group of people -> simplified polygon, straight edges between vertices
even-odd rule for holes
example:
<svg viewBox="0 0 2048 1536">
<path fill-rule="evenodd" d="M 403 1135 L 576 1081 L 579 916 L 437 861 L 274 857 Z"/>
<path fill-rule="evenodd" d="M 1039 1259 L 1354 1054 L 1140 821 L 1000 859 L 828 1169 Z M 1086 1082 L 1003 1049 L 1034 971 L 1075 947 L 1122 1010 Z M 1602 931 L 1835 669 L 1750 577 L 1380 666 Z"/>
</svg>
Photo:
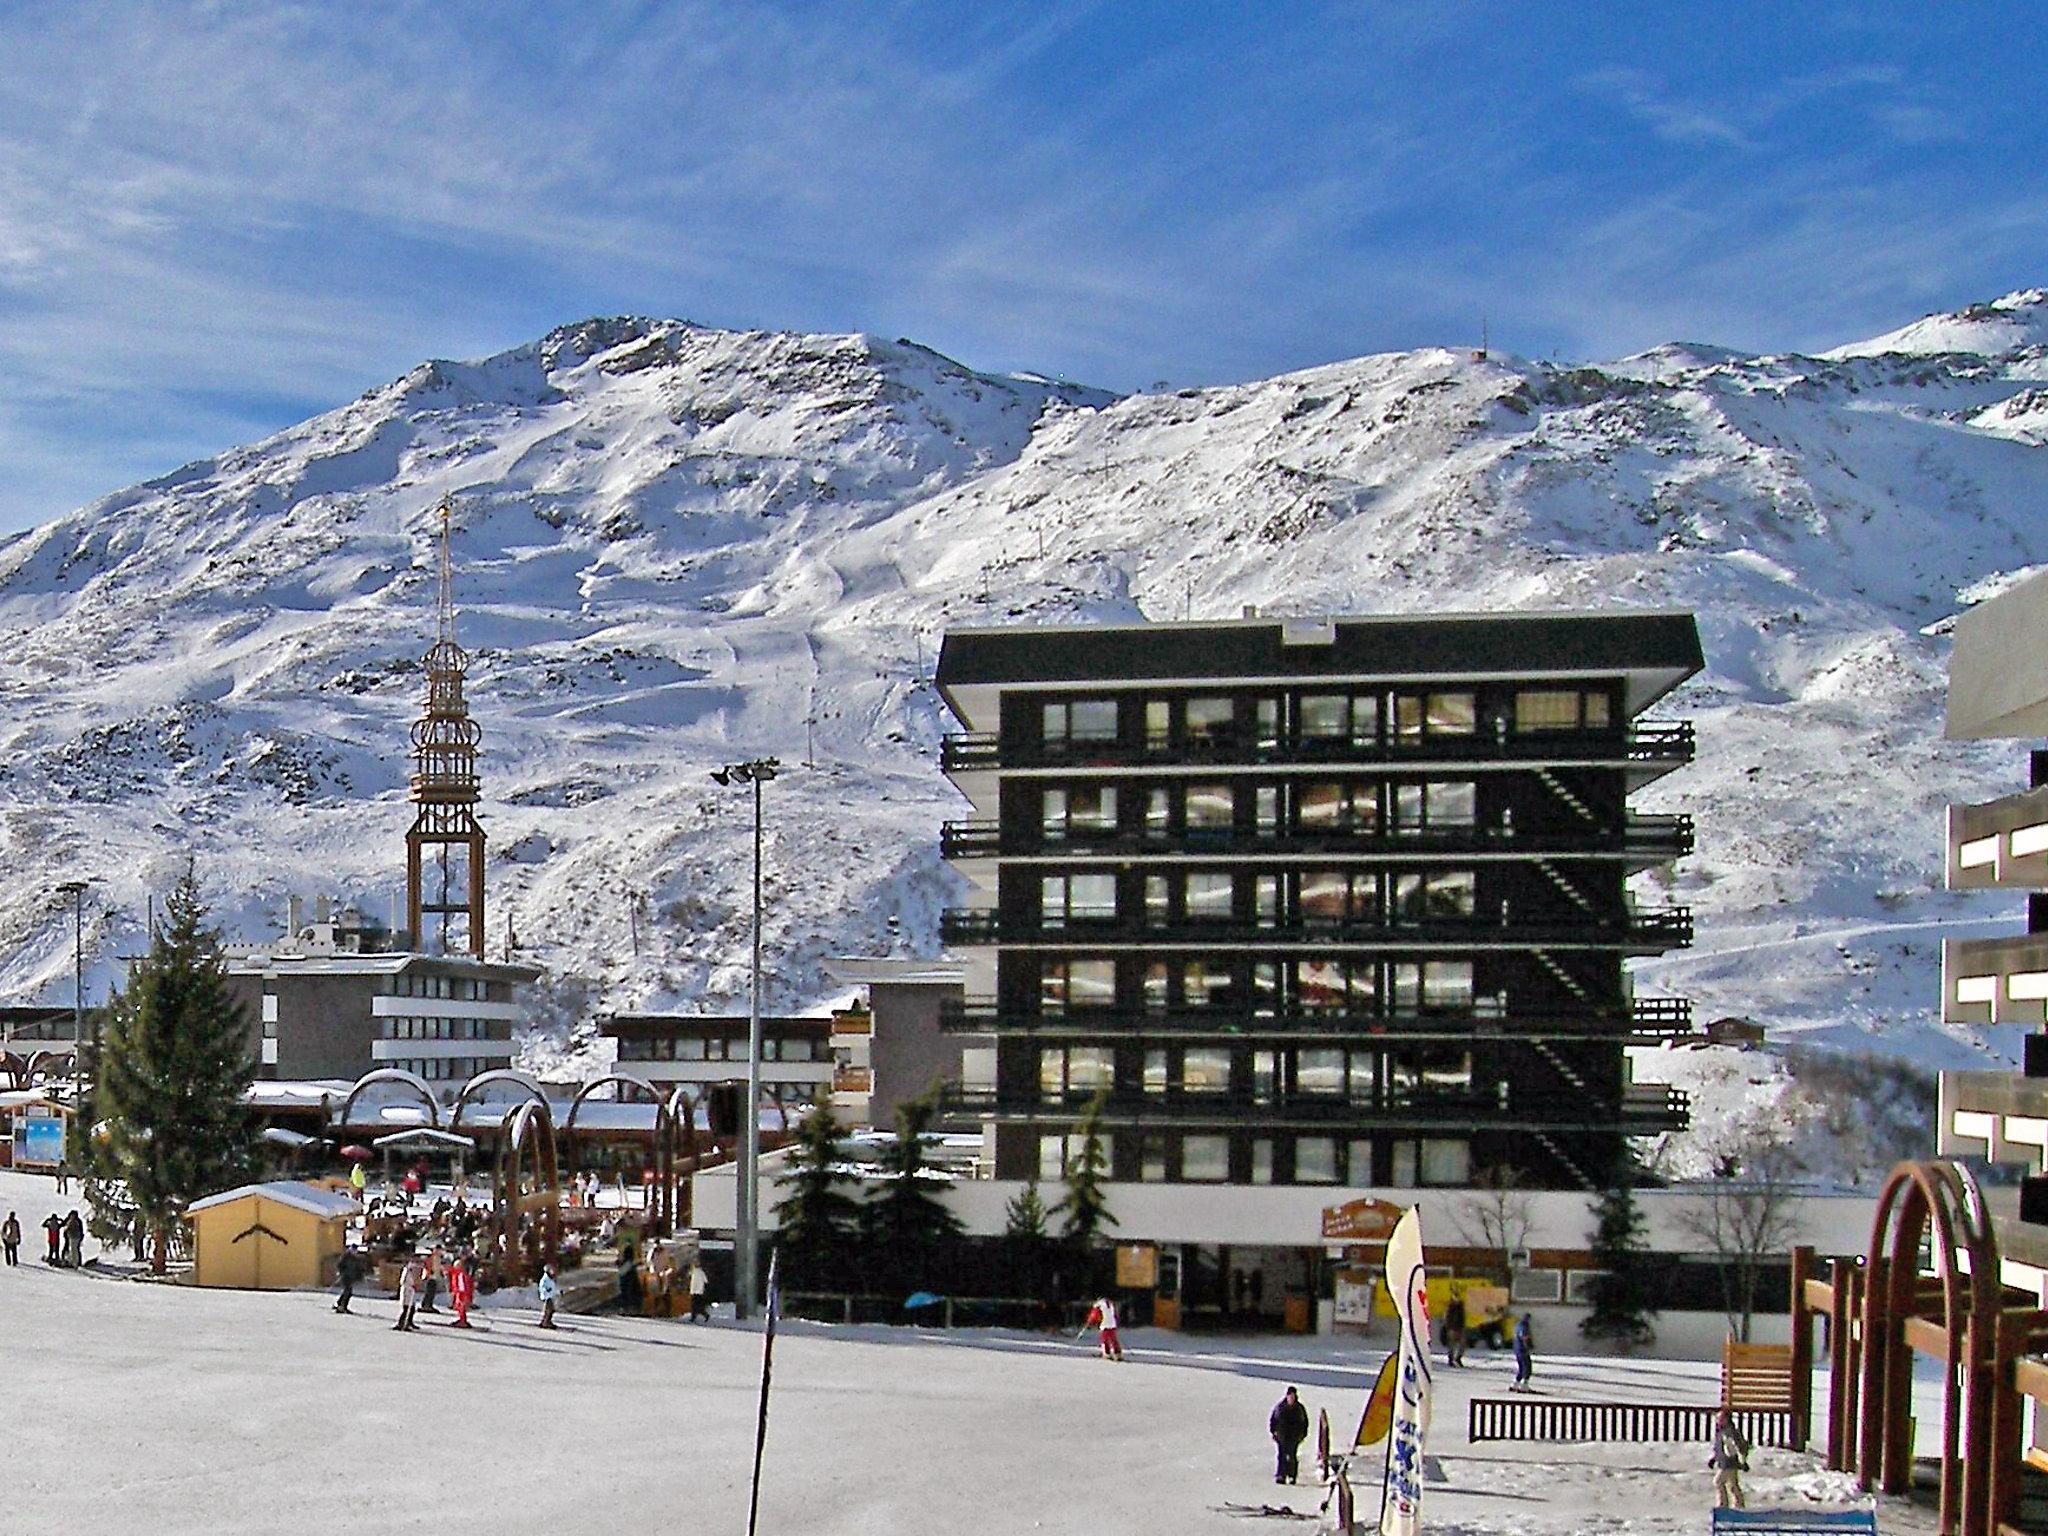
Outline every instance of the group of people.
<svg viewBox="0 0 2048 1536">
<path fill-rule="evenodd" d="M 81 1267 L 83 1263 L 82 1249 L 85 1232 L 84 1221 L 76 1210 L 60 1215 L 54 1211 L 41 1223 L 46 1235 L 45 1264 L 57 1267 Z M 0 1250 L 4 1250 L 4 1263 L 8 1266 L 18 1266 L 22 1230 L 17 1214 L 11 1210 L 0 1225 Z"/>
<path fill-rule="evenodd" d="M 1463 1367 L 1468 1343 L 1468 1316 L 1463 1296 L 1454 1292 L 1445 1308 L 1441 1330 L 1447 1365 L 1454 1368 Z M 1532 1390 L 1533 1364 L 1533 1316 L 1525 1311 L 1515 1323 L 1511 1340 L 1515 1366 L 1515 1377 L 1508 1390 L 1526 1392 Z"/>
<path fill-rule="evenodd" d="M 417 1313 L 437 1313 L 436 1298 L 445 1283 L 454 1317 L 451 1326 L 470 1329 L 469 1313 L 476 1295 L 475 1258 L 467 1249 L 447 1252 L 438 1248 L 409 1255 L 400 1271 L 397 1292 L 399 1312 L 394 1331 L 418 1331 Z M 338 1291 L 334 1311 L 349 1314 L 356 1286 L 368 1264 L 359 1250 L 345 1248 L 337 1264 Z"/>
</svg>

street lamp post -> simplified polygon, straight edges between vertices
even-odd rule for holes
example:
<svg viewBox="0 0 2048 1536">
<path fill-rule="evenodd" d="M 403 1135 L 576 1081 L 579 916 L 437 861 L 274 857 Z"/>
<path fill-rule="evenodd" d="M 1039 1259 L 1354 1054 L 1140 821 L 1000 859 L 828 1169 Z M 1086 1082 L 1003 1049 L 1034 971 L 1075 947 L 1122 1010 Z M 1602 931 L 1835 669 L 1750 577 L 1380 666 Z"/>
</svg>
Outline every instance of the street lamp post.
<svg viewBox="0 0 2048 1536">
<path fill-rule="evenodd" d="M 73 880 L 58 884 L 58 893 L 71 896 L 74 910 L 74 1026 L 72 1059 L 73 1069 L 73 1107 L 78 1106 L 82 1098 L 82 1054 L 84 1047 L 82 969 L 82 901 L 89 882 Z"/>
<path fill-rule="evenodd" d="M 736 1260 L 735 1315 L 743 1320 L 752 1315 L 757 1287 L 759 1234 L 759 1109 L 761 1097 L 762 856 L 763 840 L 762 787 L 776 776 L 780 760 L 768 758 L 724 766 L 711 774 L 720 785 L 751 784 L 753 802 L 753 843 L 752 946 L 747 1087 L 739 1135 L 739 1163 L 736 1208 Z"/>
</svg>

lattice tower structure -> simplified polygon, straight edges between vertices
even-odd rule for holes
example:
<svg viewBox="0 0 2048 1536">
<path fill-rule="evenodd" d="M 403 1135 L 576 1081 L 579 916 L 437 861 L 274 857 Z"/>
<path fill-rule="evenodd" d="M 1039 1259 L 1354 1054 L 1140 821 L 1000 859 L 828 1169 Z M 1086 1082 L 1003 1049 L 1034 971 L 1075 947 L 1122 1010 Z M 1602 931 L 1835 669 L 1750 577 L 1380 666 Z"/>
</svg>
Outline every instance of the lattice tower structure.
<svg viewBox="0 0 2048 1536">
<path fill-rule="evenodd" d="M 482 959 L 485 933 L 484 884 L 485 834 L 474 813 L 480 797 L 477 758 L 482 731 L 469 714 L 463 689 L 468 657 L 455 639 L 449 505 L 441 506 L 437 635 L 424 657 L 427 686 L 426 711 L 411 729 L 414 766 L 409 797 L 419 810 L 407 837 L 408 927 L 418 948 L 448 953 L 463 949 Z M 436 918 L 432 944 L 425 923 Z"/>
</svg>

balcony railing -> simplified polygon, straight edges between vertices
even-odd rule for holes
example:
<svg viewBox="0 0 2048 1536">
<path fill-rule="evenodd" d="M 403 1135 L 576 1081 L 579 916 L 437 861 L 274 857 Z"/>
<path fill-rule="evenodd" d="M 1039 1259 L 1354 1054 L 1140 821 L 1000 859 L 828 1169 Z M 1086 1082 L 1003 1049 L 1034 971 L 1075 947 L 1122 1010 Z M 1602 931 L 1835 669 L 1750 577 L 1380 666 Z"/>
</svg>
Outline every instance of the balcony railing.
<svg viewBox="0 0 2048 1536">
<path fill-rule="evenodd" d="M 1660 953 L 1692 942 L 1691 909 L 1672 905 L 1601 917 L 1589 915 L 1516 915 L 1506 923 L 1496 916 L 1439 915 L 1397 919 L 1375 916 L 1348 920 L 1265 924 L 1235 919 L 1152 921 L 1113 917 L 1074 917 L 1048 922 L 980 908 L 948 908 L 941 917 L 942 942 L 960 946 L 1011 945 L 1067 949 L 1142 948 L 1195 948 L 1254 945 L 1280 947 L 1438 945 L 1452 947 L 1596 948 Z"/>
<path fill-rule="evenodd" d="M 1276 741 L 1238 732 L 1213 733 L 1199 738 L 1012 743 L 1006 746 L 992 733 L 964 733 L 947 736 L 942 743 L 942 767 L 947 774 L 978 770 L 1154 766 L 1169 764 L 1258 766 L 1319 763 L 1514 762 L 1571 765 L 1678 765 L 1692 760 L 1696 737 L 1691 722 L 1639 722 L 1621 731 L 1434 734 L 1418 737 Z"/>
<path fill-rule="evenodd" d="M 831 1080 L 832 1092 L 852 1095 L 863 1095 L 872 1093 L 872 1069 L 864 1067 L 840 1066 L 834 1070 Z"/>
<path fill-rule="evenodd" d="M 1004 828 L 995 821 L 953 821 L 942 826 L 941 853 L 947 859 L 1002 857 L 1076 859 L 1091 857 L 1187 856 L 1192 850 L 1235 858 L 1305 854 L 1346 856 L 1510 854 L 1537 857 L 1560 855 L 1610 855 L 1662 861 L 1684 857 L 1693 851 L 1695 831 L 1691 816 L 1632 814 L 1613 830 L 1532 829 L 1466 826 L 1337 832 L 1241 833 L 1231 829 L 1190 829 L 1183 833 L 1067 825 L 1064 829 Z"/>
<path fill-rule="evenodd" d="M 1512 1128 L 1564 1132 L 1598 1130 L 1637 1135 L 1684 1128 L 1689 1122 L 1689 1096 L 1669 1085 L 1634 1085 L 1619 1102 L 1584 1095 L 1440 1093 L 1371 1102 L 1304 1094 L 1260 1096 L 1237 1092 L 1164 1096 L 1115 1090 L 1101 1101 L 1099 1122 L 1108 1127 L 1177 1126 L 1224 1128 L 1299 1126 L 1319 1128 L 1469 1130 Z M 942 1100 L 949 1112 L 1011 1123 L 1071 1123 L 1081 1118 L 1097 1102 L 1093 1093 L 1015 1094 L 985 1087 L 948 1086 Z"/>
<path fill-rule="evenodd" d="M 1239 1006 L 1037 1013 L 1000 1007 L 992 998 L 973 998 L 941 1002 L 939 1025 L 945 1033 L 1090 1038 L 1271 1037 L 1468 1039 L 1609 1039 L 1631 1045 L 1660 1045 L 1705 1040 L 1694 1020 L 1691 1000 L 1682 998 L 1638 998 L 1622 1008 L 1507 1007 L 1476 1006 L 1432 1008 L 1392 1005 L 1380 1012 L 1289 1009 L 1256 1013 Z"/>
</svg>

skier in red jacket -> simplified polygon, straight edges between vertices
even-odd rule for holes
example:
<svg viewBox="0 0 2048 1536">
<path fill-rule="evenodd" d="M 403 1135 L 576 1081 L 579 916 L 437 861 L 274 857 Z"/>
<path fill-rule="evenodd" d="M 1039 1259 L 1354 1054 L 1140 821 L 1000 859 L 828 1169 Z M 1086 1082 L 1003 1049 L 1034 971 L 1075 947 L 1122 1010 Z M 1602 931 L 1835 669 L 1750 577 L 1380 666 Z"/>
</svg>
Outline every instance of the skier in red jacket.
<svg viewBox="0 0 2048 1536">
<path fill-rule="evenodd" d="M 1082 1332 L 1091 1326 L 1099 1329 L 1101 1358 L 1119 1362 L 1123 1360 L 1118 1330 L 1118 1315 L 1115 1301 L 1106 1295 L 1096 1300 L 1088 1315 Z"/>
<path fill-rule="evenodd" d="M 468 1256 L 459 1254 L 448 1264 L 447 1277 L 450 1300 L 455 1314 L 452 1326 L 467 1329 L 471 1327 L 467 1314 L 474 1298 L 475 1282 L 470 1270 Z"/>
</svg>

